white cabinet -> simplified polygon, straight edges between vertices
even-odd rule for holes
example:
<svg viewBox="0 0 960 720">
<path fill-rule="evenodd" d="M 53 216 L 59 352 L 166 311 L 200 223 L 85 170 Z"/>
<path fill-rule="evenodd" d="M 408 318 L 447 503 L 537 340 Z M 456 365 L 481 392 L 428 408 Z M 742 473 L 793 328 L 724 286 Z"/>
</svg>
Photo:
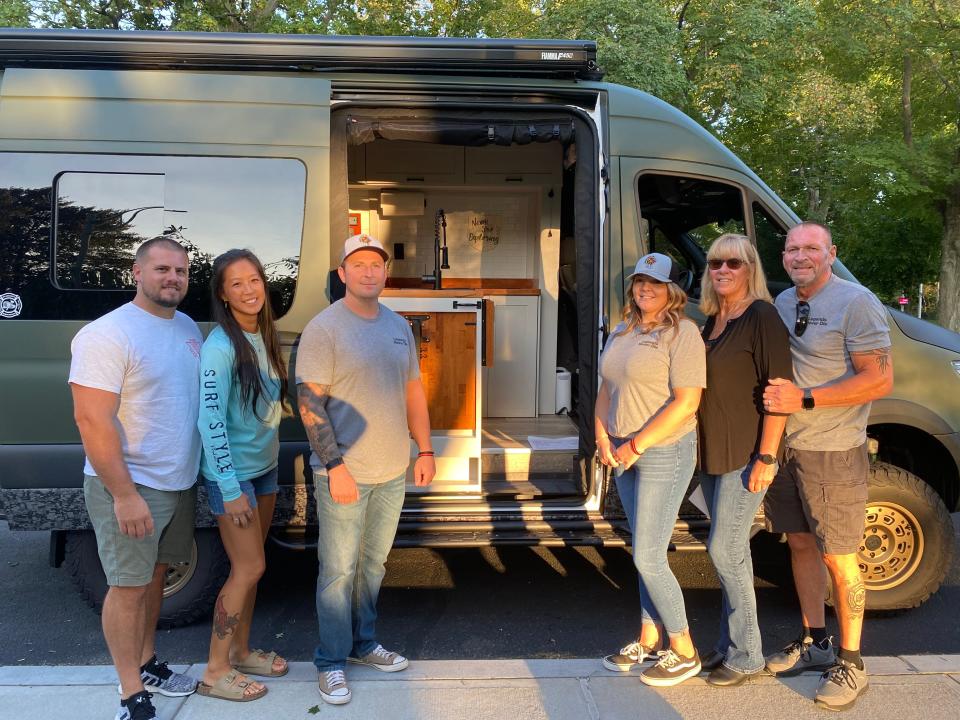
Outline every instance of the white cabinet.
<svg viewBox="0 0 960 720">
<path fill-rule="evenodd" d="M 484 415 L 488 417 L 537 417 L 539 343 L 539 296 L 522 296 L 493 296 L 489 298 L 494 303 L 494 331 L 493 366 L 484 368 Z"/>
<path fill-rule="evenodd" d="M 465 147 L 466 184 L 471 185 L 523 186 L 538 185 L 548 185 L 558 181 L 561 164 L 561 145 L 557 143 L 533 143 L 528 145 L 516 146 L 501 146 Z"/>
<path fill-rule="evenodd" d="M 409 185 L 462 185 L 464 180 L 464 148 L 460 146 L 431 144 L 407 141 L 379 141 L 364 145 L 365 155 L 365 165 L 362 178 L 367 182 Z"/>
</svg>

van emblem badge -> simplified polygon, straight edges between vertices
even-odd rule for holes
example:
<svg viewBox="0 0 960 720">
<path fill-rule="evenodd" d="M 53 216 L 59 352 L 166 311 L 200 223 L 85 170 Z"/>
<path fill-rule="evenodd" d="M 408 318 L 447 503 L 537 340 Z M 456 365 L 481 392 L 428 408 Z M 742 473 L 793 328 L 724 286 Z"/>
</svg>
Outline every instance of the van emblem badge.
<svg viewBox="0 0 960 720">
<path fill-rule="evenodd" d="M 5 318 L 14 318 L 20 315 L 22 310 L 22 302 L 19 295 L 12 293 L 4 293 L 0 295 L 0 317 Z"/>
</svg>

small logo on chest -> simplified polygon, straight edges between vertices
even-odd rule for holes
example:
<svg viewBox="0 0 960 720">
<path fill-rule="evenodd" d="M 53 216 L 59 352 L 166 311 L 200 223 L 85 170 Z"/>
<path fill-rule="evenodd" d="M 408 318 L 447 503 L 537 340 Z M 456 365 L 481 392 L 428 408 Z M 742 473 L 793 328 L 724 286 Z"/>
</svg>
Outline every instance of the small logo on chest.
<svg viewBox="0 0 960 720">
<path fill-rule="evenodd" d="M 196 358 L 200 358 L 201 347 L 201 343 L 197 340 L 193 338 L 189 338 L 186 342 L 187 347 Z"/>
</svg>

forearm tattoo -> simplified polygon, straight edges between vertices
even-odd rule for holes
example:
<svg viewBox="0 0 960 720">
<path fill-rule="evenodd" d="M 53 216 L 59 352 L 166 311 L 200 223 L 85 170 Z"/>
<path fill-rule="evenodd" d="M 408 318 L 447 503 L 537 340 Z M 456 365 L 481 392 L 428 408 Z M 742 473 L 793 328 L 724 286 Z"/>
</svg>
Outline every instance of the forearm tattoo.
<svg viewBox="0 0 960 720">
<path fill-rule="evenodd" d="M 298 387 L 298 397 L 300 414 L 311 447 L 323 465 L 327 464 L 341 457 L 339 449 L 329 416 L 326 410 L 326 405 L 329 395 L 330 386 L 305 383 L 300 383 Z"/>
<path fill-rule="evenodd" d="M 863 616 L 865 608 L 865 586 L 862 580 L 858 580 L 854 585 L 849 588 L 847 595 L 847 600 L 849 616 L 852 621 L 858 619 Z"/>
<path fill-rule="evenodd" d="M 239 612 L 231 616 L 228 614 L 223 601 L 224 596 L 220 595 L 217 599 L 215 608 L 213 628 L 215 633 L 220 640 L 224 640 L 228 636 L 233 634 L 240 621 L 240 614 Z"/>
</svg>

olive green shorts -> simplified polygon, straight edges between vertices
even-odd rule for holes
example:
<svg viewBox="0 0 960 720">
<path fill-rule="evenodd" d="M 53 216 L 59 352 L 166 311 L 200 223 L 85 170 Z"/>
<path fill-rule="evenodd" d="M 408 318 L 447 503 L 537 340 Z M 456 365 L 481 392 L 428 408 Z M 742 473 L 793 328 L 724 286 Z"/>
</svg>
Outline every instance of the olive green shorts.
<svg viewBox="0 0 960 720">
<path fill-rule="evenodd" d="M 186 562 L 191 559 L 195 517 L 196 485 L 184 491 L 163 491 L 139 485 L 134 486 L 146 502 L 153 518 L 154 530 L 152 534 L 140 539 L 121 534 L 114 511 L 113 496 L 98 477 L 85 474 L 84 483 L 85 504 L 97 539 L 98 552 L 108 586 L 135 587 L 147 585 L 152 580 L 155 565 Z"/>
</svg>

